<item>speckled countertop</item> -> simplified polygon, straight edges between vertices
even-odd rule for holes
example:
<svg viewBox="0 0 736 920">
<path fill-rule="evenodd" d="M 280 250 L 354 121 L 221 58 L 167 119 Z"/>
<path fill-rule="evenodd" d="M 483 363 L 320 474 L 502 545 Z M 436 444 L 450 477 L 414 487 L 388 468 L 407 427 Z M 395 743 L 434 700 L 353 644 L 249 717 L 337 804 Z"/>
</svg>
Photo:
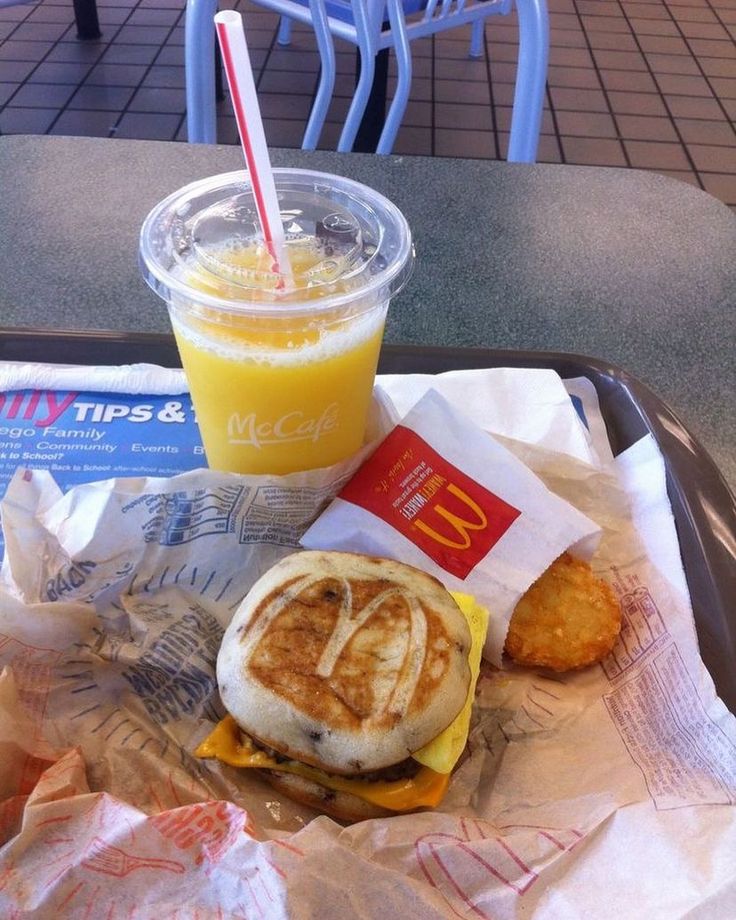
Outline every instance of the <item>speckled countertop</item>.
<svg viewBox="0 0 736 920">
<path fill-rule="evenodd" d="M 404 211 L 415 234 L 417 261 L 414 277 L 390 309 L 386 340 L 392 342 L 573 352 L 617 364 L 649 385 L 676 413 L 712 455 L 734 490 L 736 486 L 736 218 L 722 203 L 692 187 L 655 174 L 630 170 L 544 165 L 532 166 L 480 161 L 284 151 L 274 151 L 274 165 L 309 166 L 351 176 L 387 194 Z M 165 307 L 141 280 L 137 262 L 138 231 L 146 214 L 157 201 L 188 181 L 242 166 L 239 149 L 153 142 L 53 137 L 1 137 L 0 142 L 0 225 L 4 228 L 0 257 L 0 323 L 5 326 L 164 331 L 169 329 Z"/>
</svg>

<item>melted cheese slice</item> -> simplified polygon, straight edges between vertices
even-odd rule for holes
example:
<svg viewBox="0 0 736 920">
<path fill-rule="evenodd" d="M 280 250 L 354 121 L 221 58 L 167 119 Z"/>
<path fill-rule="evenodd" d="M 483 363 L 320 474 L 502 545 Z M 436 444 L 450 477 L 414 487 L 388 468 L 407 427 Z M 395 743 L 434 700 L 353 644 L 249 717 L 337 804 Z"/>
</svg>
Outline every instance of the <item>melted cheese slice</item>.
<svg viewBox="0 0 736 920">
<path fill-rule="evenodd" d="M 465 705 L 453 722 L 426 746 L 413 753 L 412 757 L 422 764 L 439 773 L 450 774 L 466 746 L 476 686 L 479 674 L 481 655 L 487 632 L 489 613 L 487 609 L 478 604 L 472 596 L 451 591 L 453 597 L 465 616 L 471 633 L 471 645 L 468 661 L 471 672 L 471 678 Z"/>
<path fill-rule="evenodd" d="M 436 807 L 442 801 L 449 782 L 449 775 L 438 773 L 424 765 L 414 777 L 388 782 L 359 780 L 325 773 L 317 768 L 295 761 L 277 761 L 264 751 L 257 748 L 246 734 L 242 733 L 234 719 L 228 714 L 194 752 L 197 757 L 207 758 L 214 757 L 235 767 L 265 769 L 299 775 L 332 790 L 346 792 L 379 806 L 398 812 L 421 807 Z"/>
</svg>

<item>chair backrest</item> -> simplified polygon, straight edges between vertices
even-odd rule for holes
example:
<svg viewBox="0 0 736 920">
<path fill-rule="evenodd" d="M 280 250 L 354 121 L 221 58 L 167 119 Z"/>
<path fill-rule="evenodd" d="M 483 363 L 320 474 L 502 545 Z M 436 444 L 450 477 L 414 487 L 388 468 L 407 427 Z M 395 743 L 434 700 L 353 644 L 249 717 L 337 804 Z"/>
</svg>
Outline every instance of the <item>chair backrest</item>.
<svg viewBox="0 0 736 920">
<path fill-rule="evenodd" d="M 357 46 L 360 53 L 360 76 L 338 145 L 338 151 L 351 151 L 368 98 L 375 70 L 375 57 L 381 49 L 395 48 L 397 64 L 397 84 L 376 152 L 390 153 L 408 101 L 412 72 L 410 41 L 465 24 L 472 24 L 471 56 L 483 53 L 484 20 L 490 16 L 507 14 L 516 9 L 519 33 L 519 52 L 508 156 L 509 161 L 533 162 L 536 156 L 545 92 L 549 38 L 546 0 L 254 0 L 255 4 L 314 27 L 322 65 L 320 80 L 303 142 L 304 149 L 313 149 L 317 144 L 334 88 L 336 67 L 333 37 L 341 38 Z M 187 89 L 187 113 L 190 141 L 212 143 L 216 138 L 214 98 L 214 30 L 212 19 L 217 0 L 187 0 L 185 42 Z"/>
</svg>

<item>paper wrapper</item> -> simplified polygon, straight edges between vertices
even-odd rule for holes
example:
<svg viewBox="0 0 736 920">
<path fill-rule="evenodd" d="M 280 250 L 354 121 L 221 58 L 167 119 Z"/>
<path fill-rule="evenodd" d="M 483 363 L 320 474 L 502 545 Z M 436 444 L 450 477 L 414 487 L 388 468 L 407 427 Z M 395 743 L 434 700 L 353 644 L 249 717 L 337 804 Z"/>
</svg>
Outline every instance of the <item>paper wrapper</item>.
<svg viewBox="0 0 736 920">
<path fill-rule="evenodd" d="M 0 610 L 0 915 L 32 917 L 493 917 L 729 917 L 736 907 L 736 729 L 700 661 L 671 519 L 664 497 L 664 467 L 649 437 L 609 463 L 598 439 L 602 423 L 582 386 L 597 461 L 585 463 L 573 444 L 514 439 L 507 442 L 550 487 L 604 529 L 594 565 L 613 584 L 624 610 L 623 636 L 603 665 L 561 677 L 515 668 L 483 669 L 467 756 L 453 777 L 448 796 L 439 810 L 344 827 L 284 800 L 255 776 L 192 758 L 192 750 L 222 713 L 215 689 L 214 662 L 223 626 L 260 568 L 293 549 L 298 535 L 351 470 L 274 482 L 196 472 L 167 480 L 131 480 L 81 487 L 62 497 L 47 474 L 18 474 L 3 510 L 8 541 Z M 499 382 L 517 378 L 518 412 L 543 414 L 563 406 L 532 379 L 536 372 L 498 373 Z"/>
<path fill-rule="evenodd" d="M 444 583 L 447 589 L 472 594 L 491 614 L 483 656 L 499 667 L 514 606 L 535 580 L 568 548 L 579 558 L 589 559 L 599 542 L 600 530 L 597 525 L 555 494 L 515 456 L 433 389 L 424 393 L 304 535 L 301 542 L 306 548 L 360 552 L 400 560 L 426 571 Z M 583 427 L 574 419 L 574 428 Z"/>
</svg>

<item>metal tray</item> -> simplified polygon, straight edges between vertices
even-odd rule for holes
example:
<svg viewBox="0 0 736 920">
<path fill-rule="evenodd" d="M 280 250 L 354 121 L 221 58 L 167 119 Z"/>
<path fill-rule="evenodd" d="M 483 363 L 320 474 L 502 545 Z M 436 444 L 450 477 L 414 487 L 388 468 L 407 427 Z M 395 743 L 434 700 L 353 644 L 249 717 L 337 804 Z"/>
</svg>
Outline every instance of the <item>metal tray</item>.
<svg viewBox="0 0 736 920">
<path fill-rule="evenodd" d="M 709 455 L 668 407 L 643 384 L 619 368 L 587 357 L 558 353 L 384 345 L 378 370 L 388 373 L 435 373 L 448 370 L 498 366 L 554 369 L 564 378 L 584 376 L 594 383 L 613 451 L 615 456 L 649 432 L 654 436 L 666 460 L 668 491 L 675 518 L 703 661 L 712 675 L 719 694 L 731 711 L 736 713 L 736 500 Z M 71 364 L 120 364 L 145 361 L 169 367 L 181 366 L 172 336 L 136 333 L 70 332 L 50 330 L 0 329 L 0 360 L 47 361 Z"/>
</svg>

